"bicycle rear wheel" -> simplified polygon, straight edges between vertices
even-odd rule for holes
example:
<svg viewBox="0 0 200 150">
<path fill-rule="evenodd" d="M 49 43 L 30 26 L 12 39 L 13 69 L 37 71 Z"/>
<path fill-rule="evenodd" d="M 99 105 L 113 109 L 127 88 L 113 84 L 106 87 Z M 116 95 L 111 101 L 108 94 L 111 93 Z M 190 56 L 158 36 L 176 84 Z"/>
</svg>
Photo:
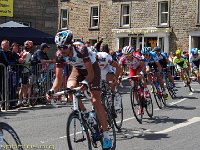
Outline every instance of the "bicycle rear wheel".
<svg viewBox="0 0 200 150">
<path fill-rule="evenodd" d="M 162 109 L 163 107 L 162 96 L 157 93 L 154 93 L 154 97 L 156 101 L 156 103 L 159 109 Z"/>
<path fill-rule="evenodd" d="M 90 135 L 89 134 L 88 129 L 84 123 L 84 121 L 81 125 L 81 119 L 79 118 L 79 114 L 76 112 L 72 112 L 69 116 L 68 120 L 67 121 L 67 125 L 66 129 L 67 139 L 69 150 L 79 150 L 77 149 L 86 150 L 92 150 Z"/>
<path fill-rule="evenodd" d="M 137 121 L 141 124 L 142 122 L 143 113 L 142 112 L 143 106 L 142 108 L 140 97 L 139 99 L 139 94 L 137 93 L 138 98 L 137 96 L 136 98 L 134 93 L 136 92 L 133 86 L 130 91 L 131 106 L 132 106 L 133 113 Z M 140 109 L 141 112 L 140 113 L 136 112 Z M 136 100 L 137 99 L 139 100 Z"/>
<path fill-rule="evenodd" d="M 11 149 L 23 150 L 23 147 L 18 135 L 17 134 L 11 126 L 3 122 L 0 122 L 0 132 L 4 133 L 3 134 L 3 141 L 2 146 L 0 142 L 0 150 L 1 148 L 4 149 L 9 149 L 13 150 Z"/>
</svg>

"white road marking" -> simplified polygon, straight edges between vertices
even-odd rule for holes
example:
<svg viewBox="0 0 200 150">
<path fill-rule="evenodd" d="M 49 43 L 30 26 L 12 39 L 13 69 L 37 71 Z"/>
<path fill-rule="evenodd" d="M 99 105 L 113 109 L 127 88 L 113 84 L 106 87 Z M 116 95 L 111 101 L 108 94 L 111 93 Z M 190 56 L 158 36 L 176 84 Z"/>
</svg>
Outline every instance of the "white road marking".
<svg viewBox="0 0 200 150">
<path fill-rule="evenodd" d="M 194 94 L 195 93 L 191 92 L 189 94 L 190 96 Z M 193 89 L 192 91 L 194 91 Z"/>
<path fill-rule="evenodd" d="M 168 104 L 171 106 L 177 104 L 183 101 L 187 100 L 187 98 L 184 98 L 176 102 L 172 102 Z"/>
<path fill-rule="evenodd" d="M 176 125 L 161 131 L 155 132 L 153 133 L 157 134 L 161 134 L 170 132 L 174 130 L 176 130 L 180 128 L 184 127 L 197 122 L 200 122 L 200 117 L 194 117 L 190 119 L 186 122 L 180 123 Z"/>
<path fill-rule="evenodd" d="M 52 139 L 51 139 L 44 141 L 39 141 L 43 144 L 51 141 L 54 141 L 60 139 L 66 138 L 66 136 L 63 136 L 58 138 Z M 176 102 L 169 103 L 170 106 L 174 105 L 186 100 L 188 98 L 184 98 Z M 133 119 L 136 117 L 129 117 L 131 118 L 124 119 L 123 122 L 125 122 Z M 153 110 L 155 110 L 156 111 L 161 109 L 157 108 Z M 75 134 L 79 134 L 82 132 L 78 132 Z M 70 134 L 71 137 L 73 134 Z M 121 121 L 116 122 L 118 123 Z M 200 120 L 200 117 L 198 117 L 199 118 Z M 149 129 L 148 131 L 150 131 Z"/>
</svg>

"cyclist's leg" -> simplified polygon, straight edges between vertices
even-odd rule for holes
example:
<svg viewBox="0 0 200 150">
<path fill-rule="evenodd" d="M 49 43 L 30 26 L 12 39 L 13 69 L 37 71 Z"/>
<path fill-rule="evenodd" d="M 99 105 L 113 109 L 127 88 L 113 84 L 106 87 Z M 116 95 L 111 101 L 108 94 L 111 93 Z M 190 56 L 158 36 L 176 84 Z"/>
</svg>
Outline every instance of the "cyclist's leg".
<svg viewBox="0 0 200 150">
<path fill-rule="evenodd" d="M 67 83 L 67 87 L 70 88 L 74 88 L 79 86 L 78 83 L 82 81 L 83 79 L 84 81 L 84 76 L 80 74 L 80 73 L 77 69 L 73 67 L 72 71 L 68 79 Z M 86 109 L 81 100 L 79 100 L 79 106 L 82 112 L 83 110 L 83 112 L 86 111 Z M 69 101 L 72 101 L 73 97 L 73 95 L 69 94 Z"/>
</svg>

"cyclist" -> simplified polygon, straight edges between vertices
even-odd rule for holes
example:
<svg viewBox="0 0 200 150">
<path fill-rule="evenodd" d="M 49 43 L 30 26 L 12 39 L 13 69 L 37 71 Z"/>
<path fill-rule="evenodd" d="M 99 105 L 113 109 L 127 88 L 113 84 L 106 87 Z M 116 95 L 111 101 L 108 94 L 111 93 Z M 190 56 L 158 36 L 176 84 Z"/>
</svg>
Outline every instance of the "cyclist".
<svg viewBox="0 0 200 150">
<path fill-rule="evenodd" d="M 162 68 L 159 62 L 157 54 L 154 52 L 152 52 L 152 48 L 150 47 L 144 47 L 141 51 L 141 52 L 144 57 L 144 61 L 146 65 L 146 69 L 147 73 L 151 71 L 152 71 L 152 67 L 155 71 L 155 75 L 156 75 L 162 89 L 164 98 L 167 98 L 168 96 L 168 94 L 167 94 L 165 89 L 163 80 L 161 76 Z M 151 78 L 152 77 L 148 76 L 148 80 L 151 82 L 152 82 Z"/>
<path fill-rule="evenodd" d="M 180 75 L 183 82 L 184 82 L 184 86 L 186 87 L 187 86 L 186 82 L 187 82 L 183 74 L 183 70 L 181 69 L 185 69 L 188 76 L 189 78 L 189 64 L 187 59 L 182 56 L 181 55 L 182 51 L 181 53 L 181 50 L 178 49 L 178 51 L 177 49 L 175 53 L 176 55 L 173 60 L 174 65 L 175 64 L 178 71 Z"/>
<path fill-rule="evenodd" d="M 146 76 L 146 72 L 145 65 L 143 61 L 142 56 L 139 52 L 134 51 L 133 47 L 129 46 L 125 46 L 122 50 L 123 55 L 122 56 L 119 61 L 119 63 L 123 65 L 124 64 L 126 64 L 129 69 L 129 76 L 132 77 L 130 76 L 135 76 L 139 74 L 142 74 L 141 78 L 143 82 L 144 92 L 144 97 L 149 98 L 150 96 L 149 92 L 147 88 L 146 81 L 144 77 Z M 138 109 L 138 114 L 144 113 L 142 111 L 141 113 L 141 109 L 139 106 Z M 137 82 L 134 83 L 137 84 Z M 135 85 L 136 87 L 138 86 L 136 85 Z M 137 95 L 134 96 L 137 97 Z M 135 92 L 134 94 L 136 94 Z"/>
<path fill-rule="evenodd" d="M 198 48 L 192 48 L 191 51 L 191 55 L 189 60 L 190 64 L 191 71 L 195 76 L 196 78 L 197 76 L 197 80 L 200 85 L 200 74 L 199 74 L 200 72 L 199 68 L 200 64 L 200 53 L 198 52 Z"/>
<path fill-rule="evenodd" d="M 121 108 L 121 96 L 117 93 L 116 88 L 117 83 L 119 76 L 121 76 L 123 72 L 122 66 L 117 63 L 117 62 L 113 60 L 111 55 L 105 52 L 98 52 L 97 54 L 97 58 L 101 71 L 101 79 L 104 80 L 108 81 L 109 84 L 113 93 L 115 94 L 115 109 L 117 110 Z"/>
<path fill-rule="evenodd" d="M 62 75 L 64 63 L 67 63 L 72 65 L 73 67 L 70 75 L 67 82 L 67 87 L 70 88 L 76 88 L 81 81 L 82 83 L 81 89 L 83 90 L 87 88 L 88 87 L 90 91 L 92 99 L 92 103 L 97 113 L 97 115 L 103 130 L 103 149 L 108 149 L 112 147 L 112 141 L 109 134 L 108 121 L 107 123 L 105 111 L 100 99 L 101 95 L 100 88 L 100 70 L 97 60 L 96 62 L 96 57 L 93 52 L 88 51 L 87 47 L 84 45 L 77 47 L 76 46 L 72 44 L 73 33 L 71 31 L 67 30 L 68 31 L 62 31 L 57 33 L 55 37 L 55 42 L 57 46 L 58 50 L 56 56 L 57 54 L 56 65 L 56 78 L 51 89 L 50 90 L 47 94 L 47 97 L 49 100 L 53 93 L 59 89 L 62 83 Z M 83 113 L 86 118 L 87 116 L 86 109 L 81 101 L 79 106 Z"/>
<path fill-rule="evenodd" d="M 168 67 L 169 61 L 165 53 L 161 52 L 161 48 L 160 47 L 156 47 L 153 49 L 153 53 L 154 52 L 157 54 L 159 62 L 164 72 L 165 70 L 166 72 L 166 74 L 170 81 L 173 85 L 173 88 L 175 88 L 175 86 L 174 79 L 173 79 L 169 69 Z"/>
</svg>

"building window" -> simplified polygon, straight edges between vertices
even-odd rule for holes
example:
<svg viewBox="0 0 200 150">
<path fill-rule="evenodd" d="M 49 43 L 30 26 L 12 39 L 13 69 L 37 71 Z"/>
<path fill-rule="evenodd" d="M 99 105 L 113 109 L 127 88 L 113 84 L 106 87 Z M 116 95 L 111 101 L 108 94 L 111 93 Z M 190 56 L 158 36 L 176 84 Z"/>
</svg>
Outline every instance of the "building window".
<svg viewBox="0 0 200 150">
<path fill-rule="evenodd" d="M 99 6 L 93 6 L 92 8 L 91 6 L 90 19 L 90 27 L 93 28 L 98 28 L 99 26 Z"/>
<path fill-rule="evenodd" d="M 167 1 L 160 1 L 162 2 L 158 2 L 158 13 L 159 19 L 158 17 L 159 21 L 159 26 L 165 26 L 169 25 L 169 2 Z"/>
<path fill-rule="evenodd" d="M 197 23 L 200 24 L 200 0 L 198 0 L 197 11 Z"/>
<path fill-rule="evenodd" d="M 128 4 L 124 4 L 122 5 L 121 6 L 121 26 L 129 26 L 130 22 L 130 8 Z"/>
<path fill-rule="evenodd" d="M 60 16 L 60 28 L 63 29 L 67 29 L 68 27 L 68 10 L 66 9 L 61 9 Z"/>
</svg>

